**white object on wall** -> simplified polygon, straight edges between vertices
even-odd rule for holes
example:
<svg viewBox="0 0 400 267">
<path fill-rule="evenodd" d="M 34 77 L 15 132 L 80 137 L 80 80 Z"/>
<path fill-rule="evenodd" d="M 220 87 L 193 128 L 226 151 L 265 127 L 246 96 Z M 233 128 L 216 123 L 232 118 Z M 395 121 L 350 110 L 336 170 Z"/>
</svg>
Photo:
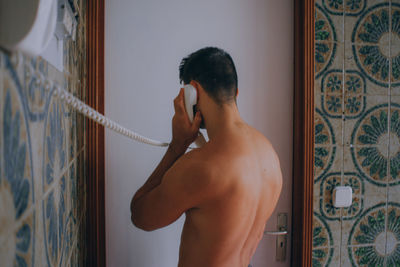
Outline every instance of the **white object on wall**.
<svg viewBox="0 0 400 267">
<path fill-rule="evenodd" d="M 42 57 L 51 64 L 55 67 L 61 72 L 63 72 L 63 46 L 63 40 L 58 40 L 55 35 L 53 35 L 46 49 L 39 55 Z"/>
<path fill-rule="evenodd" d="M 61 72 L 63 72 L 63 47 L 64 39 L 71 38 L 75 42 L 77 24 L 77 20 L 75 15 L 70 4 L 67 0 L 57 0 L 57 20 L 56 24 L 55 31 L 46 49 L 39 55 L 41 56 L 55 67 Z M 75 9 L 78 7 L 75 3 L 74 7 Z"/>
<path fill-rule="evenodd" d="M 19 50 L 28 54 L 35 56 L 44 51 L 49 43 L 54 34 L 57 16 L 57 1 L 53 0 L 32 0 L 28 1 L 20 0 L 0 0 L 0 46 L 12 51 Z"/>
<path fill-rule="evenodd" d="M 349 186 L 339 186 L 334 188 L 332 198 L 334 207 L 338 208 L 345 207 L 350 207 L 352 203 L 352 188 Z"/>
<path fill-rule="evenodd" d="M 59 40 L 66 39 L 64 38 L 71 37 L 73 41 L 74 39 L 75 41 L 76 31 L 77 21 L 70 5 L 68 1 L 66 0 L 58 0 L 57 11 L 58 9 L 58 14 L 55 34 Z"/>
</svg>

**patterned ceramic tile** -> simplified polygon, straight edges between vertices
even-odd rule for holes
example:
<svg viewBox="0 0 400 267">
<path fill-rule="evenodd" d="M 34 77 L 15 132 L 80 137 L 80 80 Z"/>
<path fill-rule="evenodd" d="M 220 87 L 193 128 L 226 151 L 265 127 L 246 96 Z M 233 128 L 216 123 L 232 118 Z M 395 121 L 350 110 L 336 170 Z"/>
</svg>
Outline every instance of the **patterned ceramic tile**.
<svg viewBox="0 0 400 267">
<path fill-rule="evenodd" d="M 365 191 L 363 179 L 358 175 L 358 173 L 349 172 L 345 172 L 343 176 L 342 183 L 343 186 L 349 186 L 352 188 L 352 192 L 353 196 L 352 199 L 352 203 L 350 207 L 342 208 L 342 219 L 345 220 L 350 220 L 357 217 L 363 210 L 364 208 L 364 191 Z"/>
<path fill-rule="evenodd" d="M 345 78 L 345 93 L 351 95 L 358 94 L 371 95 L 375 96 L 379 95 L 383 96 L 387 96 L 389 92 L 388 83 L 383 84 L 379 84 L 371 81 L 366 74 L 362 69 L 358 63 L 355 55 L 353 49 L 353 45 L 350 43 L 345 43 L 345 71 L 346 69 Z"/>
<path fill-rule="evenodd" d="M 66 187 L 68 197 L 66 201 L 66 209 L 68 214 L 71 213 L 71 217 L 72 215 L 75 220 L 77 219 L 77 208 L 76 210 L 77 204 L 77 165 L 75 161 L 73 161 L 69 168 L 67 183 L 67 189 Z"/>
<path fill-rule="evenodd" d="M 349 234 L 348 239 L 344 234 L 342 239 L 347 240 L 347 245 L 357 245 L 355 246 L 364 245 L 381 245 L 385 246 L 385 234 L 386 210 L 386 202 L 383 202 L 366 209 L 352 224 Z M 380 238 L 376 237 L 380 234 Z"/>
<path fill-rule="evenodd" d="M 34 251 L 33 247 L 35 236 L 33 231 L 35 218 L 34 213 L 32 213 L 26 218 L 15 225 L 12 225 L 9 229 L 10 233 L 7 238 L 0 243 L 0 256 L 2 260 L 2 266 L 29 266 L 33 265 L 34 259 Z M 7 224 L 1 227 L 5 227 L 9 226 Z"/>
<path fill-rule="evenodd" d="M 336 55 L 337 51 L 337 36 L 334 24 L 332 20 L 327 13 L 324 8 L 317 4 L 316 3 L 315 16 L 315 66 L 316 78 L 319 78 L 329 67 L 332 63 Z"/>
<path fill-rule="evenodd" d="M 65 124 L 67 125 L 66 129 L 68 137 L 67 139 L 68 143 L 68 162 L 70 162 L 76 157 L 77 149 L 78 149 L 77 144 L 78 136 L 80 132 L 77 127 L 77 112 L 70 108 L 71 107 L 66 107 L 66 111 L 64 112 Z"/>
<path fill-rule="evenodd" d="M 350 238 L 360 245 L 348 247 L 347 251 L 350 261 L 353 266 L 370 266 L 371 264 L 379 266 L 397 266 L 400 253 L 399 239 L 400 241 L 399 225 L 400 217 L 399 204 L 390 202 L 388 205 L 388 210 L 386 211 L 386 204 L 379 204 L 369 209 L 363 219 L 356 222 L 353 227 Z"/>
<path fill-rule="evenodd" d="M 400 1 L 393 1 L 391 5 L 391 10 L 390 19 L 391 23 L 390 42 L 390 47 L 391 69 L 391 80 L 390 80 L 392 87 L 400 87 Z"/>
<path fill-rule="evenodd" d="M 34 58 L 18 53 L 5 53 L 0 49 L 0 150 L 2 154 L 0 161 L 0 266 L 83 266 L 86 258 L 86 223 L 81 223 L 78 229 L 76 216 L 79 216 L 81 222 L 85 221 L 86 204 L 85 202 L 86 186 L 84 162 L 85 155 L 76 150 L 71 154 L 69 144 L 80 144 L 80 151 L 84 148 L 85 123 L 74 118 L 76 132 L 68 130 L 73 127 L 65 107 L 51 96 L 37 80 L 38 73 L 52 80 L 62 86 L 72 85 L 75 95 L 80 85 L 80 96 L 84 98 L 86 67 L 86 54 L 85 1 L 79 1 L 81 18 L 76 42 L 65 41 L 65 55 L 69 60 L 65 66 L 66 73 L 60 72 L 40 57 Z M 69 161 L 75 161 L 73 167 L 68 171 Z M 34 69 L 33 76 L 28 69 L 28 65 Z M 81 189 L 77 191 L 78 175 Z M 70 261 L 73 250 L 77 252 Z M 65 73 L 69 74 L 67 82 Z"/>
<path fill-rule="evenodd" d="M 400 203 L 400 184 L 395 184 L 397 185 L 393 185 L 389 187 L 388 188 L 388 200 L 389 202 L 393 202 Z"/>
<path fill-rule="evenodd" d="M 77 137 L 77 142 L 76 140 L 77 146 L 77 150 L 78 152 L 82 150 L 86 141 L 85 136 L 86 138 L 86 119 L 82 114 L 78 113 L 76 115 L 77 132 L 78 130 Z"/>
<path fill-rule="evenodd" d="M 1 168 L 0 173 L 0 219 L 1 223 L 0 228 L 0 255 L 3 260 L 10 265 L 31 264 L 33 260 L 33 240 L 35 232 L 34 225 L 34 213 L 32 210 L 32 204 L 35 200 L 32 167 L 32 162 L 30 136 L 27 119 L 21 102 L 20 93 L 15 83 L 18 79 L 16 73 L 10 73 L 9 69 L 2 69 L 2 81 L 0 93 L 0 107 L 1 111 L 0 126 L 2 130 L 0 134 L 0 146 L 2 155 L 0 164 Z M 7 57 L 7 66 L 11 65 Z"/>
<path fill-rule="evenodd" d="M 331 263 L 334 251 L 333 246 L 333 242 L 332 231 L 329 226 L 321 216 L 314 212 L 313 225 L 313 247 L 312 256 L 313 266 L 327 266 Z"/>
<path fill-rule="evenodd" d="M 389 0 L 352 0 L 346 2 L 352 2 L 351 5 L 355 8 L 352 10 L 348 10 L 345 17 L 345 40 L 347 41 L 351 41 L 352 39 L 353 31 L 359 19 L 360 18 L 361 18 L 377 5 L 384 5 L 389 3 Z M 357 42 L 357 40 L 354 41 Z"/>
<path fill-rule="evenodd" d="M 357 65 L 365 76 L 372 82 L 377 85 L 387 87 L 389 79 L 389 65 L 390 57 L 389 53 L 390 49 L 389 44 L 389 37 L 390 33 L 389 29 L 390 25 L 389 12 L 389 3 L 387 2 L 370 6 L 359 18 L 352 32 L 351 42 L 356 44 L 352 45 L 353 54 Z"/>
<path fill-rule="evenodd" d="M 392 64 L 391 69 L 392 73 L 391 78 L 391 91 L 392 95 L 400 95 L 400 53 L 399 49 L 400 45 L 400 26 L 397 25 L 400 23 L 400 13 L 398 5 L 392 5 L 391 17 L 392 23 L 392 30 L 390 38 L 391 40 L 391 46 L 390 53 L 392 60 Z M 395 3 L 400 5 L 399 0 Z"/>
<path fill-rule="evenodd" d="M 324 8 L 325 8 L 330 15 L 333 15 L 340 16 L 344 14 L 347 16 L 356 16 L 358 15 L 365 9 L 367 0 L 344 0 L 346 1 L 340 0 L 322 0 Z"/>
<path fill-rule="evenodd" d="M 360 146 L 384 146 L 389 144 L 384 142 L 387 141 L 388 129 L 387 127 L 388 123 L 388 118 L 389 108 L 387 103 L 389 99 L 388 96 L 366 96 L 365 111 L 356 119 L 347 118 L 344 122 L 344 129 L 343 133 L 344 143 L 347 146 L 351 145 Z"/>
<path fill-rule="evenodd" d="M 345 119 L 355 119 L 361 116 L 366 107 L 366 82 L 361 73 L 354 70 L 348 70 L 344 73 L 339 69 L 331 69 L 324 74 L 319 85 L 320 85 L 319 95 L 317 95 L 316 101 L 320 102 L 320 108 L 324 114 L 329 118 L 337 119 L 341 120 L 344 116 Z"/>
<path fill-rule="evenodd" d="M 320 209 L 318 208 L 320 205 L 320 196 L 321 192 L 320 191 L 321 183 L 322 181 L 321 180 L 317 182 L 314 182 L 314 184 L 313 191 L 314 189 L 313 196 L 313 208 L 316 212 L 317 211 Z"/>
<path fill-rule="evenodd" d="M 334 207 L 332 199 L 333 191 L 335 187 L 341 186 L 342 182 L 342 175 L 339 171 L 338 173 L 330 173 L 323 178 L 320 185 L 320 194 L 319 213 L 324 219 L 329 220 L 334 220 L 339 221 L 341 217 L 341 209 Z"/>
<path fill-rule="evenodd" d="M 77 179 L 77 206 L 76 210 L 77 214 L 77 220 L 79 221 L 84 215 L 86 204 L 86 182 L 85 156 L 85 151 L 82 151 L 79 155 L 77 159 Z"/>
<path fill-rule="evenodd" d="M 351 238 L 355 225 L 361 220 L 368 220 L 369 212 L 372 208 L 380 205 L 383 211 L 387 210 L 386 209 L 386 200 L 387 198 L 386 189 L 388 188 L 384 188 L 385 190 L 381 190 L 381 194 L 374 192 L 370 195 L 367 191 L 369 183 L 365 183 L 365 187 L 366 191 L 362 196 L 363 204 L 361 211 L 358 215 L 348 219 L 344 219 L 342 223 L 342 245 L 345 246 L 349 245 L 354 246 L 362 246 L 366 245 L 357 239 Z"/>
<path fill-rule="evenodd" d="M 43 192 L 47 192 L 54 181 L 58 180 L 63 174 L 67 169 L 66 136 L 66 131 L 65 122 L 63 116 L 64 111 L 64 107 L 58 99 L 52 98 L 46 122 L 46 128 L 44 150 L 45 154 L 44 162 L 45 166 L 44 168 L 45 172 L 43 177 L 44 181 L 44 185 Z"/>
<path fill-rule="evenodd" d="M 2 113 L 1 123 L 2 130 L 1 134 L 2 138 L 1 143 L 4 163 L 3 164 L 3 179 L 0 179 L 1 185 L 8 188 L 13 196 L 13 201 L 15 206 L 16 218 L 17 220 L 27 208 L 31 205 L 34 196 L 33 191 L 33 177 L 31 163 L 31 150 L 29 135 L 29 128 L 27 128 L 27 123 L 24 110 L 21 107 L 20 99 L 14 83 L 12 79 L 9 75 L 4 75 L 2 95 L 0 106 L 2 107 Z"/>
<path fill-rule="evenodd" d="M 337 41 L 339 42 L 343 42 L 344 40 L 344 25 L 343 4 L 343 0 L 322 0 L 322 8 L 326 11 L 329 16 L 329 17 L 332 22 L 333 27 L 336 32 Z"/>
<path fill-rule="evenodd" d="M 390 125 L 389 146 L 389 153 L 390 157 L 389 166 L 389 174 L 390 172 L 389 179 L 390 185 L 400 184 L 400 125 L 400 96 L 392 96 L 390 106 Z"/>
<path fill-rule="evenodd" d="M 323 175 L 327 173 L 332 166 L 335 161 L 335 158 L 337 158 L 338 146 L 336 145 L 336 141 L 332 126 L 328 120 L 316 109 L 315 118 L 315 158 L 314 162 L 315 170 L 315 179 L 316 181 L 323 177 Z"/>
<path fill-rule="evenodd" d="M 336 148 L 332 163 L 316 169 L 314 188 L 314 195 L 319 201 L 314 200 L 314 211 L 326 224 L 329 229 L 333 227 L 329 223 L 334 222 L 340 223 L 341 241 L 334 244 L 340 247 L 340 263 L 331 263 L 335 266 L 396 266 L 400 261 L 400 254 L 397 246 L 400 240 L 396 233 L 397 212 L 400 200 L 400 183 L 398 186 L 397 173 L 397 148 L 398 144 L 397 118 L 400 113 L 400 98 L 396 100 L 396 95 L 400 95 L 400 86 L 396 87 L 397 80 L 397 54 L 400 50 L 397 45 L 398 29 L 397 25 L 400 17 L 400 2 L 393 0 L 390 8 L 390 1 L 376 0 L 363 0 L 335 1 L 322 0 L 316 3 L 316 31 L 329 38 L 330 42 L 316 38 L 316 47 L 320 44 L 335 44 L 330 47 L 326 45 L 321 51 L 325 51 L 325 57 L 319 57 L 322 62 L 317 62 L 318 52 L 316 52 L 315 103 L 316 125 L 325 125 L 325 135 L 322 130 L 316 129 L 316 140 L 319 133 L 326 141 L 334 135 Z M 354 193 L 352 207 L 337 209 L 332 206 L 332 189 L 339 185 L 351 185 Z M 344 46 L 341 43 L 338 20 L 344 15 Z M 315 142 L 316 156 L 325 155 L 324 162 L 328 162 L 328 153 L 317 153 L 320 148 L 324 146 Z M 317 261 L 318 266 L 325 266 L 323 261 Z"/>
</svg>

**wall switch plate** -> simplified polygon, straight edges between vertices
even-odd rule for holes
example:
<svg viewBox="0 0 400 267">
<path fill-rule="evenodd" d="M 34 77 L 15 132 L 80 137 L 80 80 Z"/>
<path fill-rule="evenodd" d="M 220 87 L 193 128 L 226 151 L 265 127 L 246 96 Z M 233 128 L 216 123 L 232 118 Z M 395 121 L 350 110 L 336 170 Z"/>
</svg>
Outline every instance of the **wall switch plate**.
<svg viewBox="0 0 400 267">
<path fill-rule="evenodd" d="M 352 203 L 352 188 L 349 186 L 337 186 L 339 187 L 335 187 L 333 191 L 332 202 L 333 200 L 333 206 L 337 208 L 346 207 L 350 207 Z"/>
</svg>

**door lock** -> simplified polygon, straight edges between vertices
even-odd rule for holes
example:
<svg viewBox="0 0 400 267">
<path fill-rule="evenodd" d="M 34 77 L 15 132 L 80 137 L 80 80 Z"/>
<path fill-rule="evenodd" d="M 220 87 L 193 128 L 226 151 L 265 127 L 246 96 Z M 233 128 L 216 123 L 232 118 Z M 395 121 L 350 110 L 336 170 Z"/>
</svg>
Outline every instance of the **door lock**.
<svg viewBox="0 0 400 267">
<path fill-rule="evenodd" d="M 287 229 L 287 213 L 279 213 L 277 217 L 277 226 L 278 230 L 276 231 L 264 231 L 264 234 L 268 235 L 272 235 L 276 236 L 276 261 L 282 262 L 286 260 L 287 235 L 288 234 Z"/>
</svg>

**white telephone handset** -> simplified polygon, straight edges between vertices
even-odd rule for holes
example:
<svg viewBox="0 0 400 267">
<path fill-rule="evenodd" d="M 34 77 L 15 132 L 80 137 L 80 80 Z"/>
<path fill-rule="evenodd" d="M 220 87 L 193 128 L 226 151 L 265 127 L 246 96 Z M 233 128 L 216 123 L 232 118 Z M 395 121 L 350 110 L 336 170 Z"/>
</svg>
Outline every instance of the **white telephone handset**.
<svg viewBox="0 0 400 267">
<path fill-rule="evenodd" d="M 194 111 L 194 107 L 197 103 L 197 91 L 192 85 L 188 84 L 184 86 L 184 88 L 185 108 L 187 112 L 190 122 L 193 122 L 194 117 L 195 113 Z M 206 142 L 205 138 L 204 137 L 199 130 L 199 135 L 197 139 L 195 140 L 195 144 L 199 147 L 203 146 Z"/>
</svg>

